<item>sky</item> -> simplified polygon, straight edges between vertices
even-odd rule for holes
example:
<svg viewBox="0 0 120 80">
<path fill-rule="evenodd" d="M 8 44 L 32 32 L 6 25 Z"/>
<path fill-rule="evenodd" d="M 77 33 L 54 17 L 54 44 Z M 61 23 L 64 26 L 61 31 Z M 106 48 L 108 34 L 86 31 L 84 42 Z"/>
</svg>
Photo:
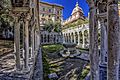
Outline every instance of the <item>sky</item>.
<svg viewBox="0 0 120 80">
<path fill-rule="evenodd" d="M 63 18 L 64 20 L 68 18 L 69 18 L 70 14 L 71 16 L 72 10 L 73 10 L 75 6 L 77 1 L 78 1 L 79 5 L 83 10 L 85 16 L 87 17 L 88 16 L 89 8 L 87 2 L 86 4 L 86 0 L 41 0 L 41 1 L 53 3 L 59 4 L 63 6 L 64 7 L 63 14 Z"/>
</svg>

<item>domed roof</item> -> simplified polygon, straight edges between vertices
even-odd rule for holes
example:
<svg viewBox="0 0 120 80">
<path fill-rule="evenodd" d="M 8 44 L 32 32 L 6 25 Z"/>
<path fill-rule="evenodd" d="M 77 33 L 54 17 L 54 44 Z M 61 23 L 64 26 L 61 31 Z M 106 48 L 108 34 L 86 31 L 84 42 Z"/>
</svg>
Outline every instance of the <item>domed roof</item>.
<svg viewBox="0 0 120 80">
<path fill-rule="evenodd" d="M 78 2 L 76 2 L 76 5 L 74 9 L 73 10 L 71 15 L 72 15 L 77 12 L 79 12 L 83 13 L 83 11 L 81 7 L 80 8 Z"/>
</svg>

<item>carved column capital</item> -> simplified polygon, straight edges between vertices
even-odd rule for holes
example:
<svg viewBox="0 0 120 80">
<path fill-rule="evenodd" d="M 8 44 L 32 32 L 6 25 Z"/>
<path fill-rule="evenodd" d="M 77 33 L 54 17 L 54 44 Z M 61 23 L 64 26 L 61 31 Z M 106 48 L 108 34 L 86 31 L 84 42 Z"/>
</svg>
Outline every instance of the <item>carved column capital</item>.
<svg viewBox="0 0 120 80">
<path fill-rule="evenodd" d="M 21 15 L 24 21 L 30 21 L 31 16 L 30 15 L 29 13 L 24 13 Z"/>
</svg>

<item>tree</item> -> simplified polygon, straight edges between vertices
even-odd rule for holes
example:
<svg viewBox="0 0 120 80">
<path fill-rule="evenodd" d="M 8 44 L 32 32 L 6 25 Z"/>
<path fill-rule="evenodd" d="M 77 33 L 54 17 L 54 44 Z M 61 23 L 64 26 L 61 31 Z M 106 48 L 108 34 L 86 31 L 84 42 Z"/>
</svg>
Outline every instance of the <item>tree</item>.
<svg viewBox="0 0 120 80">
<path fill-rule="evenodd" d="M 2 14 L 9 13 L 10 7 L 11 9 L 11 2 L 10 1 L 12 0 L 0 0 L 0 16 Z"/>
<path fill-rule="evenodd" d="M 47 21 L 43 28 L 45 31 L 52 32 L 61 32 L 62 31 L 61 28 L 61 23 L 59 22 L 48 21 L 48 23 Z"/>
<path fill-rule="evenodd" d="M 11 5 L 10 0 L 0 0 L 0 34 L 2 34 L 2 32 L 9 29 L 9 30 L 13 30 L 10 28 L 13 28 L 13 25 L 10 24 L 13 23 L 13 19 L 14 20 L 12 16 L 10 16 L 9 11 L 10 13 Z"/>
</svg>

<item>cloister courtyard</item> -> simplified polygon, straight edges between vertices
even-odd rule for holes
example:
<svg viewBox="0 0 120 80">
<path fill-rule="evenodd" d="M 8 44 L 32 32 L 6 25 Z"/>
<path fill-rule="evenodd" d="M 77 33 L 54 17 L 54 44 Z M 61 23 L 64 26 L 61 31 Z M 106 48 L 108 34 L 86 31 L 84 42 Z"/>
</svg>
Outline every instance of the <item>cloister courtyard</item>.
<svg viewBox="0 0 120 80">
<path fill-rule="evenodd" d="M 69 2 L 65 1 L 49 0 L 0 0 L 0 80 L 120 80 L 120 40 L 120 24 L 119 26 L 120 20 L 120 1 L 116 0 L 78 0 Z"/>
</svg>

